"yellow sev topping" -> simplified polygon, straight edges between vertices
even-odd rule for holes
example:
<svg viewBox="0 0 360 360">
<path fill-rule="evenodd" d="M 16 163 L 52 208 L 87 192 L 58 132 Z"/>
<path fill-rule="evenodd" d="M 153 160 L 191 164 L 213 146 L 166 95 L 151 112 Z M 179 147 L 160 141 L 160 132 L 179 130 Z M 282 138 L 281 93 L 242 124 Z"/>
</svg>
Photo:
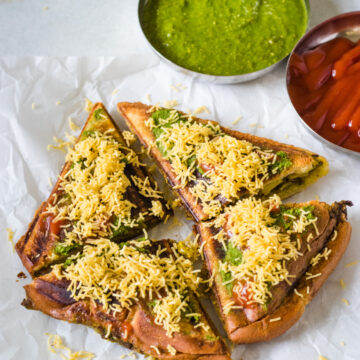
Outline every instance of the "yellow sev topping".
<svg viewBox="0 0 360 360">
<path fill-rule="evenodd" d="M 218 124 L 197 122 L 192 120 L 191 115 L 182 115 L 175 110 L 163 110 L 162 114 L 168 115 L 166 119 L 153 115 L 146 122 L 156 137 L 156 144 L 165 158 L 169 160 L 179 182 L 179 187 L 184 187 L 193 182 L 190 190 L 197 200 L 201 200 L 204 211 L 211 216 L 215 216 L 219 213 L 222 206 L 219 197 L 232 201 L 245 191 L 251 194 L 258 194 L 264 186 L 264 182 L 269 176 L 269 165 L 276 160 L 276 155 L 270 151 L 264 151 L 249 142 L 237 139 L 224 133 Z M 197 176 L 197 171 L 202 173 L 203 177 Z"/>
<path fill-rule="evenodd" d="M 114 215 L 119 219 L 118 224 L 133 226 L 131 218 L 131 209 L 137 207 L 125 198 L 125 192 L 131 184 L 124 171 L 127 162 L 138 166 L 138 158 L 134 152 L 121 144 L 112 137 L 109 132 L 102 134 L 98 132 L 77 143 L 67 154 L 66 160 L 72 164 L 67 173 L 63 176 L 59 191 L 65 194 L 53 206 L 49 205 L 47 212 L 56 214 L 55 220 L 70 220 L 73 225 L 71 232 L 77 236 L 83 238 L 100 235 L 105 236 L 110 230 L 109 219 Z"/>
<path fill-rule="evenodd" d="M 87 240 L 82 253 L 73 257 L 73 263 L 66 267 L 59 265 L 54 265 L 54 273 L 60 278 L 65 278 L 71 282 L 68 289 L 75 300 L 88 299 L 100 302 L 106 311 L 115 313 L 131 307 L 141 298 L 145 299 L 149 303 L 153 302 L 152 311 L 155 323 L 164 327 L 168 336 L 180 330 L 180 323 L 183 313 L 189 305 L 191 293 L 196 293 L 201 280 L 192 266 L 192 262 L 177 251 L 176 245 L 172 246 L 172 255 L 168 254 L 166 248 L 159 245 L 155 252 L 150 252 L 147 247 L 151 244 L 149 240 L 138 241 L 134 240 L 126 243 L 117 244 L 106 239 Z M 207 327 L 200 322 L 201 326 Z"/>
<path fill-rule="evenodd" d="M 224 213 L 210 223 L 221 230 L 216 236 L 217 240 L 221 242 L 227 252 L 230 242 L 232 249 L 232 253 L 222 261 L 219 262 L 219 271 L 223 274 L 229 274 L 225 280 L 225 286 L 227 281 L 234 282 L 239 289 L 234 289 L 241 293 L 241 288 L 245 282 L 249 288 L 251 296 L 250 301 L 264 305 L 271 296 L 271 287 L 289 279 L 289 273 L 286 267 L 286 262 L 293 260 L 302 255 L 298 250 L 296 240 L 292 240 L 291 234 L 304 231 L 306 227 L 317 220 L 314 216 L 308 217 L 306 209 L 300 208 L 300 215 L 293 219 L 291 227 L 286 230 L 276 224 L 276 219 L 272 214 L 272 209 L 279 209 L 281 202 L 280 198 L 276 195 L 264 201 L 251 197 L 237 202 L 234 206 L 228 207 Z M 238 259 L 233 259 L 235 254 Z"/>
</svg>

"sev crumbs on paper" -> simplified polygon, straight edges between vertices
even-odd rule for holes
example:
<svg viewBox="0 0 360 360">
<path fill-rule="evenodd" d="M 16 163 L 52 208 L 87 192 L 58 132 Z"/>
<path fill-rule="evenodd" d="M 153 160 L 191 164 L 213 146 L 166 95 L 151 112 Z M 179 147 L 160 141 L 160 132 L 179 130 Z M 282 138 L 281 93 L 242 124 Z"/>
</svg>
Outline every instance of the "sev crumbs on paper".
<svg viewBox="0 0 360 360">
<path fill-rule="evenodd" d="M 7 227 L 9 228 L 6 228 L 8 241 L 12 244 L 12 247 L 14 253 L 15 245 L 13 240 L 14 236 L 14 232 L 11 228 Z"/>
<path fill-rule="evenodd" d="M 95 358 L 95 354 L 94 354 L 90 352 L 81 350 L 79 351 L 73 352 L 70 348 L 63 344 L 63 342 L 60 336 L 56 334 L 53 334 L 45 333 L 46 336 L 48 336 L 48 351 L 54 354 L 59 355 L 59 357 L 65 360 L 78 360 L 82 359 L 87 360 L 91 360 Z"/>
<path fill-rule="evenodd" d="M 205 106 L 203 105 L 199 107 L 194 110 L 193 114 L 195 115 L 199 114 L 204 113 L 210 114 L 210 112 L 208 108 Z"/>
<path fill-rule="evenodd" d="M 68 119 L 68 121 L 69 127 L 71 131 L 75 131 L 79 130 L 80 127 L 76 124 L 74 122 L 70 116 Z"/>
<path fill-rule="evenodd" d="M 85 98 L 85 111 L 90 112 L 92 110 L 93 106 L 93 102 L 92 102 L 87 98 Z"/>
</svg>

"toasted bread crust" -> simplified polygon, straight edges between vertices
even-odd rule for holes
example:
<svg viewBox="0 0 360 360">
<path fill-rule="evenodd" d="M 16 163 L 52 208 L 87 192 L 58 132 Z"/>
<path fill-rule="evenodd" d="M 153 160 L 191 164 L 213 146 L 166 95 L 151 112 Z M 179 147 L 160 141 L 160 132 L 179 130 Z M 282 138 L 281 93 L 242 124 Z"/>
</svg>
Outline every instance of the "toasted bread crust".
<svg viewBox="0 0 360 360">
<path fill-rule="evenodd" d="M 15 248 L 22 262 L 31 275 L 35 274 L 52 263 L 53 262 L 47 258 L 54 245 L 58 240 L 46 231 L 43 230 L 41 224 L 43 212 L 51 201 L 54 194 L 58 192 L 61 184 L 61 178 L 69 171 L 71 164 L 66 162 L 61 171 L 57 181 L 46 202 L 44 202 L 36 212 L 34 217 L 30 224 L 26 233 L 17 243 Z M 89 122 L 97 109 L 102 109 L 108 116 L 112 125 L 117 129 L 116 137 L 120 142 L 125 143 L 120 130 L 110 116 L 102 103 L 95 103 L 83 128 L 76 142 L 78 142 L 86 129 Z M 153 216 L 149 216 L 145 220 L 149 228 L 160 222 L 159 218 Z M 141 178 L 145 178 L 145 174 L 143 170 L 132 166 L 131 170 L 133 173 Z M 141 233 L 141 228 L 135 235 L 131 235 L 130 238 Z M 103 130 L 107 130 L 105 123 L 103 126 Z M 141 203 L 141 196 L 139 195 L 139 203 Z M 165 205 L 164 200 L 160 201 Z"/>
<path fill-rule="evenodd" d="M 311 270 L 313 274 L 321 273 L 321 276 L 306 280 L 305 274 L 298 282 L 296 288 L 302 297 L 291 291 L 285 298 L 279 307 L 275 309 L 272 313 L 265 316 L 259 320 L 253 322 L 249 322 L 243 311 L 238 310 L 225 315 L 221 307 L 224 289 L 214 285 L 214 291 L 218 306 L 218 310 L 224 323 L 229 339 L 236 343 L 251 343 L 270 340 L 282 334 L 286 331 L 298 321 L 304 312 L 306 306 L 316 294 L 339 262 L 347 247 L 351 236 L 351 225 L 346 220 L 345 214 L 341 212 L 341 216 L 336 226 L 337 236 L 334 241 L 326 241 L 326 247 L 331 251 L 327 261 L 323 259 L 315 266 L 313 266 Z M 210 229 L 198 223 L 197 230 L 201 237 L 201 242 L 205 242 L 204 249 L 205 260 L 209 271 L 217 267 L 217 260 L 212 254 L 212 250 L 206 250 L 206 246 L 210 246 L 206 242 L 212 234 Z M 270 319 L 282 318 L 277 321 L 270 321 Z"/>
<path fill-rule="evenodd" d="M 240 140 L 246 140 L 260 147 L 266 147 L 274 149 L 276 151 L 286 151 L 289 155 L 293 163 L 290 169 L 273 178 L 274 183 L 278 180 L 287 176 L 294 172 L 305 173 L 309 172 L 315 168 L 315 164 L 320 164 L 318 171 L 306 177 L 301 184 L 294 184 L 278 191 L 278 195 L 284 198 L 290 197 L 309 185 L 328 172 L 328 164 L 325 158 L 306 150 L 267 139 L 221 127 L 224 132 Z M 163 173 L 172 187 L 181 185 L 172 169 L 170 162 L 163 157 L 157 147 L 151 145 L 155 139 L 151 131 L 145 124 L 148 117 L 151 106 L 146 105 L 139 102 L 135 103 L 122 102 L 118 104 L 118 110 L 125 120 L 130 129 L 137 135 L 140 141 L 146 148 L 150 148 L 150 154 L 155 159 Z M 187 187 L 176 189 L 186 208 L 197 222 L 205 220 L 209 217 L 204 211 L 200 203 L 198 203 Z M 209 123 L 218 124 L 214 121 L 201 119 L 193 117 L 196 121 L 204 124 Z"/>
</svg>

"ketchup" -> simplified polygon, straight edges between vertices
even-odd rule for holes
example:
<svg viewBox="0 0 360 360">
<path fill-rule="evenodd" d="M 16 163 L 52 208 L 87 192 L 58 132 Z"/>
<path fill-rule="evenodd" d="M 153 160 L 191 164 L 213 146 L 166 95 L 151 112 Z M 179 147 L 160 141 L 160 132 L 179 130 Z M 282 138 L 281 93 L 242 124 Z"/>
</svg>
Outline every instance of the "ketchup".
<svg viewBox="0 0 360 360">
<path fill-rule="evenodd" d="M 125 341 L 127 341 L 132 332 L 132 326 L 129 322 L 125 321 L 121 324 L 120 332 L 121 336 L 121 338 Z"/>
<path fill-rule="evenodd" d="M 307 50 L 300 54 L 294 53 L 290 60 L 287 81 L 290 97 L 298 113 L 309 126 L 321 136 L 333 143 L 354 151 L 360 152 L 360 41 L 356 44 L 345 38 L 339 37 L 320 45 L 316 48 Z"/>
<path fill-rule="evenodd" d="M 52 220 L 56 217 L 55 216 L 54 214 L 47 214 L 42 216 L 39 223 L 40 229 L 41 232 L 46 233 L 49 231 L 50 234 L 57 235 L 60 233 L 61 227 L 64 223 L 63 219 L 59 221 L 54 221 Z"/>
<path fill-rule="evenodd" d="M 233 288 L 233 298 L 236 304 L 248 309 L 254 308 L 257 306 L 256 303 L 250 302 L 252 303 L 248 303 L 252 300 L 252 294 L 250 289 L 247 283 L 239 281 Z"/>
</svg>

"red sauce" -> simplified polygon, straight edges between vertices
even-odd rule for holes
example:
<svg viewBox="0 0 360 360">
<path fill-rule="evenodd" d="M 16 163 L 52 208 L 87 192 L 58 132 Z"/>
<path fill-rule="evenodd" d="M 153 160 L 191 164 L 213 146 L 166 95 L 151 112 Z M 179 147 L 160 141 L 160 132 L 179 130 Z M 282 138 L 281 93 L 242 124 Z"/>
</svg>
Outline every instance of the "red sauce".
<svg viewBox="0 0 360 360">
<path fill-rule="evenodd" d="M 356 44 L 345 38 L 340 37 L 327 42 L 313 49 L 307 50 L 300 55 L 294 53 L 290 61 L 287 81 L 290 97 L 298 113 L 311 128 L 323 137 L 333 143 L 360 153 L 360 41 Z"/>
<path fill-rule="evenodd" d="M 248 309 L 254 308 L 257 307 L 256 303 L 248 303 L 252 300 L 252 296 L 251 291 L 246 282 L 238 282 L 233 288 L 233 298 L 236 304 Z"/>
<path fill-rule="evenodd" d="M 44 214 L 46 215 L 42 215 L 39 223 L 40 229 L 41 232 L 45 233 L 50 232 L 50 234 L 58 235 L 60 233 L 61 227 L 64 223 L 65 222 L 61 220 L 59 221 L 53 221 L 54 217 L 55 217 L 54 214 Z"/>
<path fill-rule="evenodd" d="M 129 322 L 125 321 L 121 324 L 120 332 L 121 338 L 125 341 L 127 341 L 132 332 L 132 326 Z"/>
</svg>

